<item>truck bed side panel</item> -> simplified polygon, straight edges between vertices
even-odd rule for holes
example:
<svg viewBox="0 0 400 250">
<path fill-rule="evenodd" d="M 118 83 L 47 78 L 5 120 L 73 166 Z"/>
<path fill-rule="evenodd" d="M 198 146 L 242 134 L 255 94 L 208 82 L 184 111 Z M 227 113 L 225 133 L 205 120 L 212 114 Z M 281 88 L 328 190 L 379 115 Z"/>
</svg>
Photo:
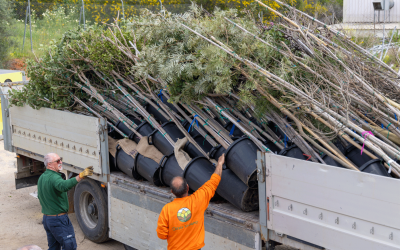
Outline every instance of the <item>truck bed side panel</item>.
<svg viewBox="0 0 400 250">
<path fill-rule="evenodd" d="M 109 183 L 110 215 L 109 224 L 110 222 L 110 237 L 138 249 L 167 249 L 167 242 L 159 239 L 156 233 L 157 223 L 159 214 L 162 208 L 169 200 L 167 199 L 158 199 L 150 195 L 145 195 L 132 189 Z M 205 236 L 205 242 L 206 246 L 201 249 L 240 249 L 244 250 L 259 249 L 259 233 L 233 224 L 226 221 L 221 221 L 206 215 L 205 222 L 206 235 Z"/>
<path fill-rule="evenodd" d="M 45 155 L 50 152 L 56 153 L 63 157 L 63 161 L 68 164 L 82 168 L 93 165 L 95 173 L 102 174 L 102 159 L 100 150 L 101 128 L 99 119 L 92 117 L 66 112 L 44 108 L 36 110 L 26 106 L 24 107 L 11 107 L 10 109 L 12 138 L 13 146 L 19 148 L 33 152 L 37 154 Z"/>
<path fill-rule="evenodd" d="M 269 201 L 269 214 L 267 223 L 268 228 L 282 235 L 298 238 L 329 249 L 400 249 L 400 198 L 395 191 L 400 189 L 400 180 L 309 162 L 275 155 L 266 154 L 266 190 Z"/>
</svg>

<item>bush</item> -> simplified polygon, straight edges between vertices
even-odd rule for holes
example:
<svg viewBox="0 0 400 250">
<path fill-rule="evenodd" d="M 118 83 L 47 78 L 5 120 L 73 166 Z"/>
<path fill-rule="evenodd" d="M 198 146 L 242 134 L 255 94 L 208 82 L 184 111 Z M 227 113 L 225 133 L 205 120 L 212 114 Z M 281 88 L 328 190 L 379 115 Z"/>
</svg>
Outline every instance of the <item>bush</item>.
<svg viewBox="0 0 400 250">
<path fill-rule="evenodd" d="M 0 35 L 0 68 L 4 67 L 5 61 L 7 60 L 9 53 L 9 51 L 12 46 L 13 42 L 11 38 L 12 35 L 11 28 L 10 28 L 13 23 L 14 19 L 13 18 L 11 6 L 7 0 L 0 0 Z"/>
</svg>

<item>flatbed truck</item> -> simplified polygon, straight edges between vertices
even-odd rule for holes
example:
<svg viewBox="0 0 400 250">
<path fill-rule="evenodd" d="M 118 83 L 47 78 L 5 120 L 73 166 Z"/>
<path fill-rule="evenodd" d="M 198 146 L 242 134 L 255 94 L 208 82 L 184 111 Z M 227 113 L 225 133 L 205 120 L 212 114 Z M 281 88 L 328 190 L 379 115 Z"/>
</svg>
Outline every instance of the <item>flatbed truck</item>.
<svg viewBox="0 0 400 250">
<path fill-rule="evenodd" d="M 397 194 L 400 189 L 400 180 L 335 167 L 276 155 L 258 152 L 257 171 L 259 194 L 259 210 L 254 212 L 244 212 L 228 203 L 219 203 L 211 202 L 205 214 L 205 249 L 234 249 L 249 250 L 273 249 L 280 244 L 288 245 L 298 249 L 361 250 L 386 250 L 400 249 L 400 195 Z M 42 108 L 37 110 L 27 106 L 21 107 L 9 107 L 7 97 L 8 88 L 3 86 L 1 95 L 4 144 L 5 149 L 17 154 L 17 170 L 15 174 L 16 189 L 36 185 L 39 176 L 45 171 L 42 157 L 51 151 L 63 157 L 63 168 L 67 171 L 66 178 L 71 178 L 88 166 L 94 166 L 94 176 L 84 180 L 69 192 L 70 212 L 75 212 L 81 229 L 88 239 L 100 243 L 109 239 L 114 239 L 124 244 L 126 249 L 167 249 L 167 242 L 159 239 L 156 233 L 158 216 L 163 206 L 174 199 L 168 187 L 155 187 L 146 181 L 139 181 L 129 177 L 121 172 L 111 172 L 109 166 L 108 133 L 106 120 L 65 111 Z"/>
</svg>

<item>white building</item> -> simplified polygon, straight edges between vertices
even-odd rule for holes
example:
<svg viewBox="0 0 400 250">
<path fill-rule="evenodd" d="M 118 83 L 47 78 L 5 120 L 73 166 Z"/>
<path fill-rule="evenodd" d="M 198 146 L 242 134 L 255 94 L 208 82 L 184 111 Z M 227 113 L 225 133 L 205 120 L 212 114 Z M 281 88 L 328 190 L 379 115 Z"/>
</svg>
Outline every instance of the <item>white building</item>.
<svg viewBox="0 0 400 250">
<path fill-rule="evenodd" d="M 343 23 L 374 23 L 374 15 L 375 13 L 376 22 L 378 22 L 378 12 L 380 12 L 380 22 L 383 22 L 384 18 L 384 11 L 378 11 L 374 12 L 373 2 L 379 2 L 379 0 L 344 0 L 343 13 Z M 386 23 L 400 23 L 400 0 L 385 0 L 389 3 L 391 2 L 394 3 L 393 7 L 388 11 L 386 11 Z M 383 0 L 381 2 L 386 1 Z"/>
</svg>

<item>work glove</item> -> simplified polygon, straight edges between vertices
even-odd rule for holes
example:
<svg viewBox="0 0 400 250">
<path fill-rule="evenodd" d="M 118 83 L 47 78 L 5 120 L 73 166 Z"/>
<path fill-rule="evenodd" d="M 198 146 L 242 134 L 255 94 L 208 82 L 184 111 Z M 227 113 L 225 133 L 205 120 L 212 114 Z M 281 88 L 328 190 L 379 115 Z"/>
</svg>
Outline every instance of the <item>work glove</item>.
<svg viewBox="0 0 400 250">
<path fill-rule="evenodd" d="M 87 176 L 89 176 L 93 175 L 93 166 L 88 166 L 90 167 L 87 167 L 84 171 L 79 174 L 79 176 L 82 180 L 83 179 Z"/>
</svg>

